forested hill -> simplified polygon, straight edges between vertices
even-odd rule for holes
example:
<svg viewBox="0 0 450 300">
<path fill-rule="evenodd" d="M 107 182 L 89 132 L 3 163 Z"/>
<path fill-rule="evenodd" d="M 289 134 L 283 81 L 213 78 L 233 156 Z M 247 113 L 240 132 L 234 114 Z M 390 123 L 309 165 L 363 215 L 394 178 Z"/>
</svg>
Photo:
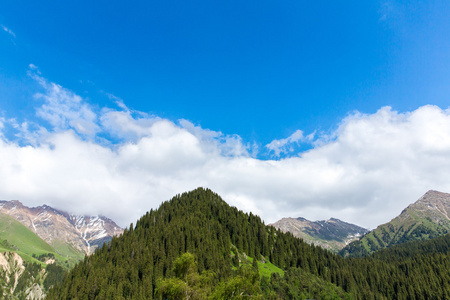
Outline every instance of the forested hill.
<svg viewBox="0 0 450 300">
<path fill-rule="evenodd" d="M 450 253 L 450 234 L 447 234 L 430 240 L 420 241 L 412 241 L 397 245 L 393 247 L 383 249 L 376 252 L 372 254 L 372 258 L 380 259 L 386 261 L 401 261 L 407 257 L 409 258 L 424 257 L 428 255 L 441 254 L 446 254 Z"/>
<path fill-rule="evenodd" d="M 435 252 L 417 257 L 407 256 L 398 261 L 388 262 L 381 258 L 345 259 L 319 247 L 311 246 L 289 233 L 284 233 L 264 224 L 258 216 L 243 213 L 235 207 L 231 207 L 212 191 L 200 188 L 177 196 L 161 205 L 157 210 L 151 210 L 121 236 L 114 238 L 109 245 L 102 248 L 79 264 L 66 276 L 62 285 L 55 287 L 50 293 L 48 299 L 161 299 L 161 282 L 172 288 L 171 292 L 181 289 L 190 295 L 190 299 L 227 299 L 234 295 L 241 295 L 240 299 L 341 299 L 397 299 L 405 297 L 435 299 L 450 298 L 450 262 L 447 251 Z M 185 252 L 193 253 L 196 259 L 197 269 L 192 276 L 179 278 L 174 263 Z M 251 260 L 262 277 L 252 275 L 242 265 Z M 264 268 L 273 264 L 285 271 L 263 273 Z M 167 299 L 185 299 L 172 296 L 164 294 Z M 422 284 L 425 282 L 433 283 L 432 287 Z M 241 292 L 235 293 L 240 289 L 246 289 Z M 404 268 L 405 264 L 411 268 Z"/>
</svg>

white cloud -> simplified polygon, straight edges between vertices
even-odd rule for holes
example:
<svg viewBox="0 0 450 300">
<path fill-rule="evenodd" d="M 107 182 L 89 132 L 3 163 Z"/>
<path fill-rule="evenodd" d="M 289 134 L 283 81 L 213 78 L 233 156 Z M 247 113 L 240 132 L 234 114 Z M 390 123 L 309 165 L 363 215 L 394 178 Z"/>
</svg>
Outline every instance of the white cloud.
<svg viewBox="0 0 450 300">
<path fill-rule="evenodd" d="M 5 32 L 6 32 L 13 37 L 16 38 L 16 36 L 14 32 L 10 29 L 3 25 L 0 25 Z"/>
<path fill-rule="evenodd" d="M 37 115 L 50 123 L 55 131 L 60 131 L 70 129 L 74 130 L 81 135 L 93 137 L 99 130 L 97 123 L 97 115 L 92 109 L 89 104 L 85 103 L 81 97 L 57 84 L 48 81 L 44 78 L 38 75 L 40 73 L 30 73 L 33 78 L 44 88 L 45 92 L 36 94 L 35 97 L 45 102 L 37 110 Z M 30 67 L 32 70 L 36 70 L 35 66 L 31 64 Z"/>
<path fill-rule="evenodd" d="M 179 123 L 181 127 L 187 130 L 195 136 L 200 140 L 202 145 L 206 151 L 219 153 L 225 156 L 251 156 L 248 150 L 252 147 L 249 145 L 243 145 L 242 138 L 238 135 L 225 135 L 221 132 L 218 132 L 207 129 L 204 129 L 199 126 L 194 125 L 193 123 L 187 120 L 181 119 Z M 256 150 L 252 149 L 252 153 Z"/>
<path fill-rule="evenodd" d="M 160 118 L 147 116 L 146 115 L 137 117 L 133 116 L 131 111 L 128 110 L 124 111 L 119 111 L 111 109 L 104 109 L 100 117 L 100 122 L 104 130 L 105 130 L 110 134 L 121 139 L 135 141 L 140 138 L 151 135 L 151 126 L 156 122 L 161 120 Z"/>
<path fill-rule="evenodd" d="M 29 67 L 30 69 L 34 71 L 37 71 L 39 75 L 40 74 L 41 74 L 38 67 L 35 65 L 31 63 L 30 62 Z"/>
<path fill-rule="evenodd" d="M 20 124 L 14 119 L 10 119 L 12 120 L 8 120 L 10 125 L 18 131 L 15 135 L 19 140 L 26 144 L 29 144 L 35 146 L 39 145 L 40 141 L 44 139 L 49 136 L 49 132 L 43 127 L 35 123 L 25 121 Z"/>
<path fill-rule="evenodd" d="M 262 160 L 250 156 L 248 147 L 238 135 L 229 135 L 206 129 L 185 120 L 178 123 L 128 110 L 101 109 L 96 113 L 79 97 L 72 92 L 38 77 L 47 84 L 41 97 L 45 102 L 38 110 L 39 114 L 56 128 L 50 132 L 26 123 L 18 124 L 17 129 L 32 135 L 38 142 L 27 146 L 3 137 L 0 141 L 0 199 L 18 199 L 29 205 L 47 204 L 78 213 L 92 214 L 102 213 L 126 226 L 148 211 L 176 194 L 201 186 L 210 188 L 220 194 L 228 203 L 260 215 L 268 223 L 287 216 L 295 217 L 302 216 L 312 220 L 335 217 L 364 226 L 373 227 L 394 217 L 430 188 L 450 193 L 450 111 L 434 106 L 424 106 L 410 112 L 399 113 L 386 106 L 373 114 L 354 113 L 344 119 L 335 132 L 314 141 L 314 148 L 279 160 Z M 267 149 L 287 151 L 289 144 L 306 139 L 300 130 Z M 86 134 L 108 134 L 122 139 L 114 145 L 101 144 Z M 86 123 L 87 130 L 76 130 L 81 123 Z M 7 121 L 0 119 L 0 126 Z"/>
<path fill-rule="evenodd" d="M 305 137 L 302 130 L 296 130 L 293 134 L 288 137 L 284 139 L 274 140 L 265 146 L 268 150 L 274 152 L 275 157 L 279 157 L 282 154 L 286 154 L 292 152 L 296 151 L 295 150 L 294 146 L 299 144 L 302 142 L 307 141 L 311 142 L 313 140 L 315 133 L 313 133 Z"/>
</svg>

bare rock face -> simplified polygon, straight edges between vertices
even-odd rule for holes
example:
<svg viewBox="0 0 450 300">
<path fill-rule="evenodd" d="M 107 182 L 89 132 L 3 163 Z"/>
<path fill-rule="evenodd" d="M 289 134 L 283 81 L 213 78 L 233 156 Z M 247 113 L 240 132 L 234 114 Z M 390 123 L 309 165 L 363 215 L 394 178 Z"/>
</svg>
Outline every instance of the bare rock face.
<svg viewBox="0 0 450 300">
<path fill-rule="evenodd" d="M 45 295 L 46 296 L 41 286 L 35 283 L 36 284 L 34 284 L 26 290 L 25 294 L 27 295 L 26 298 L 28 300 L 40 300 L 45 299 Z"/>
<path fill-rule="evenodd" d="M 119 235 L 124 231 L 118 225 L 108 218 L 101 216 L 81 216 L 71 215 L 65 212 L 57 210 L 46 205 L 30 208 L 25 206 L 17 200 L 11 201 L 0 201 L 0 212 L 11 216 L 23 224 L 45 241 L 56 249 L 61 248 L 61 244 L 65 247 L 72 247 L 78 251 L 89 255 L 95 251 L 95 249 L 102 246 L 104 242 L 111 240 L 113 236 Z"/>
<path fill-rule="evenodd" d="M 23 259 L 18 253 L 11 252 L 0 253 L 0 285 L 2 286 L 3 294 L 0 291 L 0 299 L 23 299 L 38 300 L 45 299 L 46 295 L 42 287 L 39 283 L 44 279 L 47 274 L 45 268 L 42 268 L 37 277 L 30 276 L 30 274 L 26 272 L 26 267 Z M 17 290 L 19 281 L 25 279 L 26 290 Z"/>
<path fill-rule="evenodd" d="M 332 218 L 328 220 L 318 221 L 310 221 L 302 217 L 298 218 L 284 218 L 270 225 L 284 232 L 290 232 L 295 236 L 301 238 L 305 241 L 312 244 L 318 245 L 322 247 L 336 252 L 343 248 L 352 241 L 357 239 L 369 231 L 368 230 L 359 226 L 344 222 L 338 219 Z"/>
<path fill-rule="evenodd" d="M 7 285 L 9 289 L 7 293 L 13 294 L 17 286 L 19 277 L 23 274 L 25 268 L 23 264 L 23 259 L 17 253 L 9 252 L 0 253 L 0 270 L 2 270 L 3 279 L 5 280 Z"/>
<path fill-rule="evenodd" d="M 106 242 L 110 241 L 113 236 L 119 235 L 123 233 L 123 229 L 111 220 L 105 217 L 95 216 L 85 216 L 69 215 L 67 218 L 74 227 L 88 247 L 86 253 L 91 254 L 93 249 L 100 247 Z"/>
<path fill-rule="evenodd" d="M 402 217 L 409 217 L 413 214 L 418 217 L 428 218 L 432 221 L 438 224 L 442 225 L 448 229 L 450 229 L 450 194 L 436 191 L 430 190 L 414 203 L 408 206 L 402 213 L 399 217 L 405 215 Z"/>
</svg>

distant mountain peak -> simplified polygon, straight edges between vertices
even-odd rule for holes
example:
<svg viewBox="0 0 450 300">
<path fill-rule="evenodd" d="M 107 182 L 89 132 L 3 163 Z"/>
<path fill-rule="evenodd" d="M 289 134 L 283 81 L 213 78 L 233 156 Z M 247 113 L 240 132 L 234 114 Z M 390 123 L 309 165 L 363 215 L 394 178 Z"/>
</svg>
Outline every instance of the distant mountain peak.
<svg viewBox="0 0 450 300">
<path fill-rule="evenodd" d="M 336 222 L 347 223 L 339 219 L 335 218 L 331 217 L 333 218 L 331 218 L 328 220 L 326 221 L 329 222 Z"/>
<path fill-rule="evenodd" d="M 434 190 L 428 190 L 422 197 L 429 195 L 450 195 L 450 194 Z"/>
<path fill-rule="evenodd" d="M 23 204 L 18 200 L 14 200 L 8 201 L 4 200 L 0 200 L 0 207 L 5 207 L 9 209 L 13 209 L 15 207 L 23 207 Z"/>
<path fill-rule="evenodd" d="M 398 217 L 404 219 L 408 217 L 420 218 L 424 218 L 429 219 L 434 222 L 438 224 L 442 224 L 447 223 L 450 219 L 450 194 L 448 193 L 439 192 L 434 190 L 431 190 L 427 192 L 415 202 L 409 205 Z M 450 224 L 447 226 L 450 227 Z"/>
<path fill-rule="evenodd" d="M 450 194 L 432 190 L 431 190 L 427 192 L 413 204 L 422 203 L 443 203 L 441 202 L 447 203 L 450 198 Z"/>
<path fill-rule="evenodd" d="M 328 220 L 310 221 L 302 217 L 296 218 L 284 218 L 270 225 L 284 232 L 290 232 L 295 236 L 299 237 L 309 243 L 313 243 L 336 252 L 346 246 L 347 244 L 368 232 L 368 230 L 353 224 L 347 223 L 335 218 L 331 218 Z"/>
<path fill-rule="evenodd" d="M 450 195 L 449 193 L 445 193 L 433 190 L 429 190 L 421 197 L 414 203 L 412 205 L 423 203 L 434 203 L 432 204 L 441 203 L 448 203 L 449 199 L 450 199 Z"/>
<path fill-rule="evenodd" d="M 124 230 L 110 219 L 102 216 L 80 216 L 61 211 L 45 204 L 37 207 L 29 207 L 25 206 L 18 200 L 11 201 L 0 201 L 0 212 L 7 214 L 11 216 L 26 226 L 44 240 L 51 245 L 60 244 L 68 244 L 84 254 L 90 254 L 97 248 L 102 246 L 104 242 L 111 240 L 113 236 L 120 235 Z"/>
<path fill-rule="evenodd" d="M 414 240 L 422 240 L 434 238 L 450 232 L 450 194 L 433 190 L 429 190 L 415 202 L 411 204 L 401 212 L 401 214 L 385 224 L 379 226 L 374 230 L 370 232 L 359 241 L 352 243 L 340 253 L 344 255 L 361 256 L 369 254 L 383 248 L 402 243 Z"/>
</svg>

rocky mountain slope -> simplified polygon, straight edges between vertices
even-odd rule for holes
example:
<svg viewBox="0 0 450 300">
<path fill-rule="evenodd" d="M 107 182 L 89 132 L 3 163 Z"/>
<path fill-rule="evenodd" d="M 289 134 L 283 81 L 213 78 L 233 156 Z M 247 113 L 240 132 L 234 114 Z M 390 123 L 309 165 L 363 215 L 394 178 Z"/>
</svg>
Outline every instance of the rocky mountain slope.
<svg viewBox="0 0 450 300">
<path fill-rule="evenodd" d="M 108 242 L 115 235 L 121 234 L 123 230 L 112 221 L 104 217 L 91 217 L 71 215 L 45 205 L 38 207 L 30 208 L 23 205 L 18 201 L 0 201 L 0 299 L 44 299 L 46 294 L 50 287 L 61 280 L 65 269 L 70 269 L 77 263 L 84 258 L 85 254 L 91 254 L 97 248 L 102 246 L 104 242 Z"/>
<path fill-rule="evenodd" d="M 340 254 L 344 256 L 363 256 L 374 252 L 380 249 L 410 241 L 417 240 L 426 240 L 440 236 L 450 232 L 450 194 L 431 190 L 426 193 L 418 200 L 402 211 L 401 214 L 389 222 L 378 227 L 364 236 L 359 240 L 351 243 L 341 250 Z"/>
<path fill-rule="evenodd" d="M 18 280 L 20 276 L 21 276 L 25 269 L 23 265 L 23 260 L 17 253 L 7 252 L 5 253 L 0 253 L 0 269 L 5 281 L 6 285 L 7 293 L 13 293 L 17 286 Z M 2 289 L 6 289 L 3 286 Z"/>
<path fill-rule="evenodd" d="M 11 216 L 23 224 L 63 255 L 76 256 L 82 256 L 92 253 L 105 242 L 111 240 L 113 236 L 121 234 L 123 231 L 118 225 L 108 218 L 100 216 L 81 216 L 71 215 L 65 212 L 57 210 L 46 205 L 30 208 L 23 205 L 20 201 L 14 200 L 12 201 L 0 201 L 0 212 Z"/>
<path fill-rule="evenodd" d="M 47 265 L 57 262 L 62 265 L 68 266 L 76 262 L 60 255 L 48 244 L 20 222 L 8 215 L 0 213 L 0 299 L 43 299 L 45 296 L 45 291 L 44 282 L 48 283 L 47 278 L 49 274 L 46 268 Z M 57 266 L 57 271 L 63 272 L 63 267 Z M 56 273 L 51 271 L 50 279 Z"/>
<path fill-rule="evenodd" d="M 0 295 L 2 299 L 33 299 L 37 300 L 45 298 L 45 293 L 40 282 L 44 280 L 48 274 L 44 268 L 37 269 L 37 272 L 30 273 L 29 267 L 27 270 L 27 264 L 18 253 L 11 252 L 0 253 Z M 10 298 L 15 297 L 17 298 Z"/>
<path fill-rule="evenodd" d="M 330 250 L 336 252 L 345 247 L 349 243 L 357 239 L 369 231 L 368 230 L 353 224 L 344 222 L 338 219 L 332 218 L 328 220 L 316 221 L 310 221 L 304 218 L 298 217 L 300 218 L 284 218 L 270 225 L 284 232 L 290 232 L 295 236 L 301 238 L 308 243 L 317 245 Z"/>
</svg>

